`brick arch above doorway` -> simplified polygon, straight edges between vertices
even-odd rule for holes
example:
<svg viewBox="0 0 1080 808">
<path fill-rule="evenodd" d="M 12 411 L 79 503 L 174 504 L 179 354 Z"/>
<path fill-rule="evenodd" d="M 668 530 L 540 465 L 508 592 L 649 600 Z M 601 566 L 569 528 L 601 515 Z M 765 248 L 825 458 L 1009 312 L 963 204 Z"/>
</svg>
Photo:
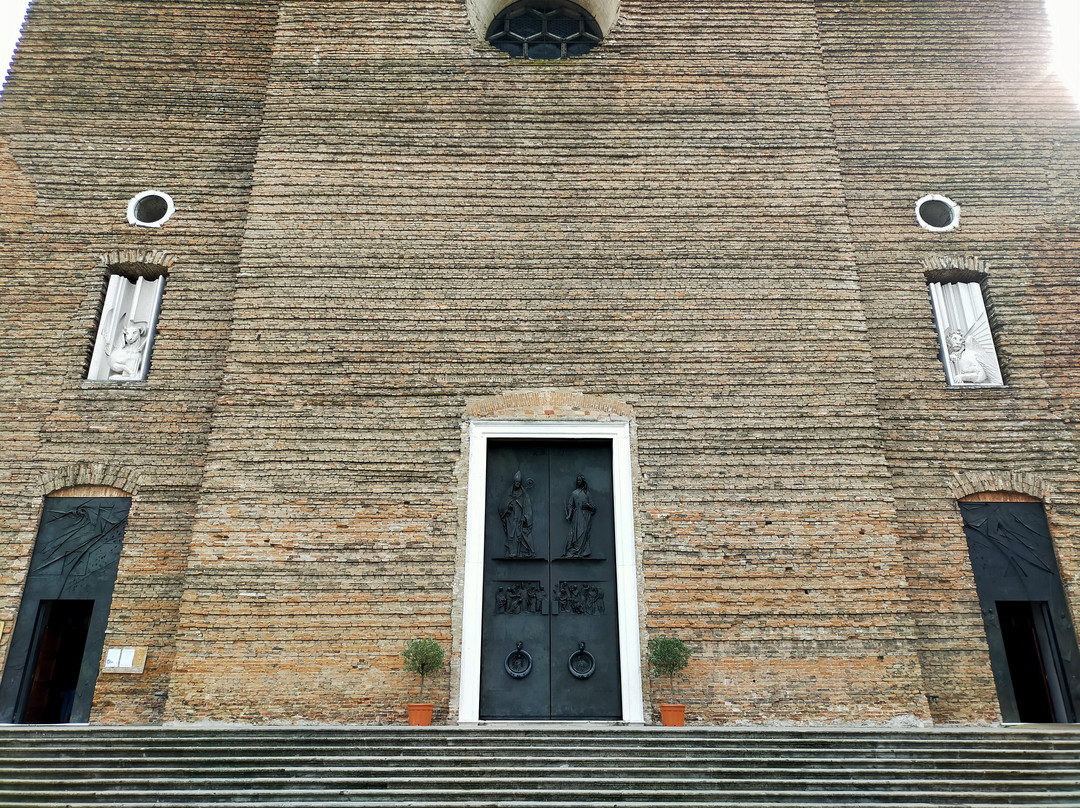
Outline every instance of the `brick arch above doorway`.
<svg viewBox="0 0 1080 808">
<path fill-rule="evenodd" d="M 61 467 L 50 469 L 39 476 L 34 485 L 36 496 L 137 496 L 141 485 L 141 475 L 134 469 L 114 463 L 77 463 Z M 89 490 L 78 490 L 93 487 Z"/>
<path fill-rule="evenodd" d="M 1047 482 L 1039 475 L 1027 472 L 1011 471 L 1000 472 L 987 471 L 981 472 L 958 474 L 950 481 L 950 492 L 955 500 L 964 500 L 975 495 L 1008 492 L 1024 495 L 1030 499 L 996 501 L 1041 501 L 1048 506 L 1052 503 L 1051 489 Z"/>
<path fill-rule="evenodd" d="M 1043 501 L 1037 497 L 1011 491 L 985 491 L 965 496 L 960 498 L 959 502 L 1019 502 L 1038 503 Z"/>
<path fill-rule="evenodd" d="M 177 260 L 175 256 L 163 250 L 130 249 L 132 250 L 117 250 L 101 255 L 97 266 L 113 274 L 138 277 L 139 276 L 156 277 L 163 274 L 167 275 Z"/>
<path fill-rule="evenodd" d="M 513 420 L 582 420 L 633 419 L 633 406 L 610 396 L 585 393 L 577 390 L 552 388 L 540 388 L 507 391 L 501 394 L 473 399 L 466 403 L 465 419 L 490 418 Z"/>
</svg>

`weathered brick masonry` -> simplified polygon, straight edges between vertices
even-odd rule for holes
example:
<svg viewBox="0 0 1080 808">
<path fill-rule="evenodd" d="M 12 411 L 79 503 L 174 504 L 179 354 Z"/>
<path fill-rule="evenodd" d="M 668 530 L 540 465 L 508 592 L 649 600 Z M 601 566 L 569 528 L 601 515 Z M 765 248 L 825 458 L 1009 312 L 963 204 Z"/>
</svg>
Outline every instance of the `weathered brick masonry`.
<svg viewBox="0 0 1080 808">
<path fill-rule="evenodd" d="M 171 3 L 33 2 L 15 67 L 4 90 L 0 125 L 0 240 L 3 372 L 0 376 L 3 532 L 0 580 L 6 654 L 35 535 L 43 495 L 79 484 L 111 485 L 135 496 L 112 604 L 109 643 L 150 646 L 146 673 L 139 677 L 100 677 L 96 691 L 95 721 L 160 721 L 169 686 L 181 594 L 212 409 L 220 387 L 275 18 L 273 3 L 246 2 L 236 7 L 211 1 Z M 84 381 L 109 266 L 135 260 L 166 266 L 170 272 L 148 381 L 119 385 Z M 181 199 L 184 213 L 162 231 L 131 227 L 126 222 L 127 200 L 139 190 L 164 187 Z"/>
<path fill-rule="evenodd" d="M 877 386 L 882 445 L 890 468 L 898 518 L 895 524 L 903 548 L 925 686 L 936 721 L 992 720 L 997 704 L 956 498 L 983 490 L 1012 490 L 1042 498 L 1046 502 L 1060 565 L 1075 606 L 1078 584 L 1075 348 L 1079 307 L 1075 283 L 1078 250 L 1076 193 L 1078 117 L 1075 106 L 1047 74 L 1048 33 L 1037 3 L 1000 3 L 973 18 L 974 4 L 941 3 L 915 5 L 819 3 L 819 30 L 830 77 L 829 94 Z M 1005 364 L 1006 386 L 995 389 L 944 388 L 924 276 L 926 268 L 968 261 L 984 264 L 994 332 Z M 962 227 L 950 233 L 930 233 L 910 225 L 911 201 L 927 193 L 945 193 L 963 205 Z"/>
<path fill-rule="evenodd" d="M 430 635 L 454 650 L 449 674 L 435 680 L 436 721 L 458 715 L 469 422 L 478 419 L 630 422 L 641 638 L 675 633 L 695 652 L 680 691 L 698 722 L 996 721 L 1000 715 L 957 499 L 971 493 L 1012 490 L 1044 500 L 1075 621 L 1080 584 L 1076 337 L 1080 116 L 1047 72 L 1048 34 L 1040 2 L 621 2 L 613 31 L 588 57 L 552 63 L 513 60 L 479 41 L 463 0 L 179 3 L 35 0 L 0 112 L 2 550 L 0 655 L 6 654 L 44 495 L 79 485 L 107 486 L 134 496 L 109 624 L 109 645 L 149 645 L 146 674 L 98 678 L 92 721 L 400 721 L 416 683 L 400 669 L 404 641 Z M 140 262 L 169 266 L 149 380 L 122 384 L 84 381 L 108 266 Z M 956 264 L 983 267 L 1006 384 L 996 389 L 946 388 L 926 285 L 926 269 Z M 126 200 L 147 187 L 170 192 L 178 213 L 157 232 L 125 223 Z M 925 193 L 945 193 L 964 207 L 960 230 L 931 234 L 914 223 L 913 202 Z M 646 682 L 647 716 L 659 694 Z"/>
</svg>

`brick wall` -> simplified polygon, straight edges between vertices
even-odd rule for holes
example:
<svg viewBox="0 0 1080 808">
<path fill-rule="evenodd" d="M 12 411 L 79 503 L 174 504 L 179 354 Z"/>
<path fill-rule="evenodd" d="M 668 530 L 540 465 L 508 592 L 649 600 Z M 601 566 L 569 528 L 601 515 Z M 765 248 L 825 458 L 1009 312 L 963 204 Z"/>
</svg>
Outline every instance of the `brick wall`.
<svg viewBox="0 0 1080 808">
<path fill-rule="evenodd" d="M 882 444 L 890 467 L 923 671 L 935 721 L 994 720 L 999 716 L 983 627 L 956 499 L 965 494 L 1004 487 L 1044 498 L 1067 587 L 1077 597 L 1077 521 L 1075 429 L 1075 352 L 1080 308 L 1075 289 L 1077 211 L 1064 198 L 1068 165 L 1074 166 L 1080 126 L 1076 107 L 1048 75 L 1049 34 L 1038 2 L 1001 2 L 979 15 L 973 4 L 950 2 L 918 5 L 819 3 L 819 19 L 848 211 L 865 306 L 882 419 Z M 1006 385 L 997 389 L 946 389 L 924 274 L 926 266 L 975 261 L 987 270 L 986 290 Z M 914 201 L 928 193 L 944 194 L 962 206 L 960 229 L 947 233 L 929 233 L 914 224 Z"/>
<path fill-rule="evenodd" d="M 637 437 L 636 511 L 648 631 L 676 631 L 694 642 L 696 659 L 686 696 L 702 720 L 838 720 L 924 714 L 887 467 L 881 449 L 872 365 L 812 4 L 729 4 L 703 16 L 696 5 L 624 3 L 617 31 L 594 58 L 563 64 L 520 64 L 475 43 L 456 2 L 423 5 L 344 3 L 316 11 L 301 3 L 282 5 L 230 347 L 194 535 L 170 717 L 369 720 L 400 718 L 410 681 L 400 673 L 400 647 L 417 633 L 452 642 L 453 565 L 463 526 L 454 500 L 461 425 L 471 401 L 509 390 L 551 387 L 607 396 L 634 410 Z"/>
<path fill-rule="evenodd" d="M 12 74 L 0 103 L 0 294 L 3 372 L 0 376 L 0 492 L 3 558 L 0 562 L 0 619 L 5 623 L 0 654 L 6 653 L 40 513 L 42 495 L 77 483 L 117 485 L 134 496 L 109 625 L 111 644 L 149 645 L 146 674 L 98 678 L 95 721 L 159 721 L 168 689 L 185 562 L 214 401 L 220 384 L 276 4 L 250 1 L 240 15 L 235 7 L 194 0 L 171 3 L 40 0 L 32 5 Z M 121 385 L 84 382 L 109 266 L 134 258 L 170 266 L 148 382 Z M 179 211 L 162 230 L 131 227 L 126 220 L 127 199 L 149 187 L 172 194 Z"/>
<path fill-rule="evenodd" d="M 617 416 L 631 420 L 643 637 L 674 632 L 692 644 L 695 659 L 679 687 L 693 719 L 708 722 L 995 721 L 998 709 L 955 497 L 1002 478 L 1047 501 L 1066 587 L 1077 588 L 1074 358 L 1069 350 L 1079 308 L 1068 285 L 1078 230 L 1062 203 L 1076 193 L 1077 113 L 1045 75 L 1046 35 L 1039 2 L 880 4 L 799 1 L 708 3 L 623 1 L 610 38 L 589 57 L 564 63 L 519 63 L 477 42 L 463 2 L 265 2 L 234 9 L 195 1 L 171 5 L 37 2 L 0 113 L 0 170 L 18 183 L 20 204 L 1 203 L 3 302 L 22 316 L 4 321 L 3 421 L 6 549 L 14 571 L 0 581 L 5 614 L 13 617 L 46 476 L 74 464 L 102 463 L 138 478 L 110 625 L 118 644 L 150 644 L 147 675 L 99 680 L 94 720 L 400 721 L 417 683 L 401 671 L 400 649 L 410 637 L 431 636 L 458 652 L 464 528 L 463 426 L 472 418 L 575 419 Z M 162 249 L 173 259 L 148 383 L 119 388 L 81 383 L 100 294 L 102 252 Z M 984 259 L 1007 385 L 1003 390 L 947 390 L 938 356 L 922 262 L 945 255 Z M 125 200 L 147 186 L 172 193 L 179 212 L 159 233 L 126 226 Z M 960 231 L 933 236 L 914 225 L 914 200 L 936 191 L 964 206 Z M 433 685 L 437 721 L 454 717 L 457 660 Z"/>
</svg>

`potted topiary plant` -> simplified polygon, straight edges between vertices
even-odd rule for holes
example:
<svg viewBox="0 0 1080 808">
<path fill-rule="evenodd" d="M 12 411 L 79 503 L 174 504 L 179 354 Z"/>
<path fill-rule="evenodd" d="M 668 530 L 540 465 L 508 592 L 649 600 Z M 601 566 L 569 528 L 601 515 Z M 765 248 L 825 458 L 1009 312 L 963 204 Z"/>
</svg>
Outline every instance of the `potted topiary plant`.
<svg viewBox="0 0 1080 808">
<path fill-rule="evenodd" d="M 403 652 L 405 670 L 420 675 L 420 699 L 423 700 L 424 681 L 426 677 L 441 670 L 445 657 L 445 651 L 437 641 L 430 639 L 416 639 L 408 642 Z M 412 726 L 431 726 L 433 703 L 409 703 L 408 708 L 408 723 Z"/>
<path fill-rule="evenodd" d="M 671 703 L 660 703 L 660 709 L 662 726 L 683 726 L 685 721 L 685 704 L 674 704 L 674 675 L 687 667 L 691 654 L 689 649 L 680 639 L 664 636 L 651 638 L 648 645 L 648 659 L 657 675 L 669 677 Z"/>
</svg>

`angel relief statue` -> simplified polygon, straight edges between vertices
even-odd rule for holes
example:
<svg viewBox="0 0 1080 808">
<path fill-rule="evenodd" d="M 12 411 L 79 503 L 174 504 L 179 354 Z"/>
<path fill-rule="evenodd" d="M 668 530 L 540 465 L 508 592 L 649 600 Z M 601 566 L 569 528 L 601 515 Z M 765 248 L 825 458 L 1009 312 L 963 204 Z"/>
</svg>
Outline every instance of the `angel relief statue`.
<svg viewBox="0 0 1080 808">
<path fill-rule="evenodd" d="M 980 282 L 979 281 L 930 282 L 928 286 L 941 344 L 941 358 L 945 368 L 948 385 L 994 386 L 1002 384 L 1002 377 L 995 350 L 992 333 L 983 298 Z"/>
<path fill-rule="evenodd" d="M 950 328 L 944 335 L 951 384 L 1000 385 L 1002 381 L 999 367 L 992 346 L 988 348 L 982 345 L 975 334 L 962 332 L 957 328 Z"/>
<path fill-rule="evenodd" d="M 149 328 L 149 323 L 131 320 L 125 312 L 119 319 L 119 333 L 105 345 L 104 350 L 110 378 L 127 379 L 140 379 L 142 374 L 142 365 Z"/>
<path fill-rule="evenodd" d="M 155 278 L 139 277 L 134 280 L 114 273 L 109 280 L 90 363 L 87 369 L 87 379 L 99 381 L 138 381 L 146 378 L 151 346 L 164 288 L 165 275 Z"/>
</svg>

